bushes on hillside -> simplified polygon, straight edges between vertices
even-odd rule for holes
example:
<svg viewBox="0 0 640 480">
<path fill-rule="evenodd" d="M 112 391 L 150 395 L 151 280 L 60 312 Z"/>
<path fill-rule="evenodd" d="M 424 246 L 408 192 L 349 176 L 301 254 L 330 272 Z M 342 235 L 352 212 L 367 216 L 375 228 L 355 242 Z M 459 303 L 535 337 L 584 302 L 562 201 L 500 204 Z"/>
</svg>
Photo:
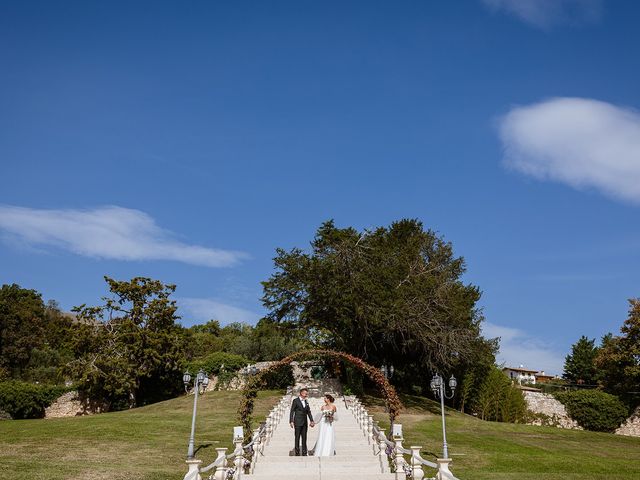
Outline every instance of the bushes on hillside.
<svg viewBox="0 0 640 480">
<path fill-rule="evenodd" d="M 0 409 L 6 412 L 14 419 L 43 418 L 46 408 L 56 399 L 69 389 L 65 387 L 46 385 L 39 385 L 13 380 L 10 381 L 0 382 Z"/>
<path fill-rule="evenodd" d="M 266 372 L 263 378 L 264 384 L 264 388 L 271 389 L 283 389 L 294 385 L 295 382 L 293 372 L 293 367 L 290 365 L 286 365 L 274 371 Z"/>
<path fill-rule="evenodd" d="M 554 395 L 560 402 L 564 404 L 570 417 L 579 423 L 579 425 L 588 430 L 606 432 L 613 432 L 628 416 L 628 409 L 624 403 L 616 396 L 597 390 L 579 390 L 577 391 L 571 391 L 555 393 Z"/>
<path fill-rule="evenodd" d="M 485 378 L 480 387 L 476 401 L 474 403 L 474 410 L 480 418 L 484 420 L 517 423 L 524 421 L 527 413 L 527 406 L 522 391 L 513 385 L 509 379 L 503 372 L 496 367 L 493 367 Z"/>
<path fill-rule="evenodd" d="M 252 362 L 244 356 L 218 351 L 192 361 L 187 364 L 187 368 L 193 373 L 197 373 L 201 368 L 208 374 L 217 376 L 221 374 L 223 367 L 225 373 L 232 373 L 234 374 L 239 370 Z"/>
</svg>

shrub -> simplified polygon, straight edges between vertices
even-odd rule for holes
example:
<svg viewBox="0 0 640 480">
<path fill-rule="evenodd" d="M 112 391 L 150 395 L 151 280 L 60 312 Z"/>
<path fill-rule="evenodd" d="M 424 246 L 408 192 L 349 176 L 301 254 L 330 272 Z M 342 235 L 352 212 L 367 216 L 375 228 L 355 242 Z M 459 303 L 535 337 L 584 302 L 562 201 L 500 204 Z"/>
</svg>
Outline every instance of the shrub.
<svg viewBox="0 0 640 480">
<path fill-rule="evenodd" d="M 478 414 L 480 418 L 484 420 L 517 423 L 523 422 L 527 413 L 526 403 L 522 391 L 512 384 L 508 377 L 501 371 L 497 367 L 493 367 L 483 381 L 479 390 L 478 397 L 474 403 L 474 413 Z"/>
<path fill-rule="evenodd" d="M 629 413 L 625 404 L 616 396 L 597 390 L 580 390 L 576 391 L 560 392 L 553 394 L 560 402 L 564 404 L 570 417 L 579 423 L 579 425 L 588 430 L 606 432 L 613 432 L 627 417 Z"/>
<path fill-rule="evenodd" d="M 295 382 L 293 372 L 293 367 L 289 364 L 281 367 L 273 371 L 269 371 L 263 376 L 264 388 L 269 389 L 283 389 L 294 385 Z"/>
<path fill-rule="evenodd" d="M 222 366 L 224 366 L 224 373 L 234 373 L 252 362 L 243 356 L 219 351 L 192 361 L 187 364 L 187 367 L 192 374 L 196 373 L 202 368 L 208 375 L 220 375 Z"/>
<path fill-rule="evenodd" d="M 14 419 L 40 418 L 44 417 L 45 410 L 52 402 L 69 389 L 65 387 L 45 385 L 39 385 L 13 380 L 0 383 L 0 410 L 4 410 Z"/>
</svg>

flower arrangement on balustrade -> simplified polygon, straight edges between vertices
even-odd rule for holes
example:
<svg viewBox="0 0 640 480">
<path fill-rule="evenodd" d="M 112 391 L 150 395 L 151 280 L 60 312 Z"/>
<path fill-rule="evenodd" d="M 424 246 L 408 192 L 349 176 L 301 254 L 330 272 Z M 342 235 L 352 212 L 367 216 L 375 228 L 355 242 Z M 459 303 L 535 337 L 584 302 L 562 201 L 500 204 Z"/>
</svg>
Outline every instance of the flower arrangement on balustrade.
<svg viewBox="0 0 640 480">
<path fill-rule="evenodd" d="M 245 441 L 250 441 L 252 433 L 251 426 L 251 418 L 254 407 L 254 401 L 259 390 L 264 388 L 265 379 L 270 374 L 298 359 L 305 357 L 327 357 L 335 361 L 341 360 L 348 362 L 366 374 L 370 380 L 374 383 L 383 396 L 388 410 L 391 423 L 393 423 L 402 408 L 402 404 L 394 388 L 379 369 L 367 363 L 362 359 L 346 353 L 332 350 L 320 349 L 314 349 L 297 352 L 269 366 L 247 380 L 246 384 L 238 410 L 238 416 L 245 433 Z"/>
</svg>

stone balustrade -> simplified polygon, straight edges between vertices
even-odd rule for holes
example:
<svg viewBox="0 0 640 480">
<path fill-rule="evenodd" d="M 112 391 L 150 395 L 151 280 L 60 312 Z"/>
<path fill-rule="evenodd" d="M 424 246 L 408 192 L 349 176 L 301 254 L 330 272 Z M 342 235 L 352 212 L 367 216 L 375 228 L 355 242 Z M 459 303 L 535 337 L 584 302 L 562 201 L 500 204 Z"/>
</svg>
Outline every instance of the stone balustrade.
<svg viewBox="0 0 640 480">
<path fill-rule="evenodd" d="M 351 413 L 371 449 L 373 456 L 379 458 L 380 470 L 383 474 L 395 473 L 395 480 L 458 480 L 450 471 L 449 466 L 451 459 L 438 459 L 434 462 L 424 459 L 420 453 L 422 446 L 412 446 L 408 449 L 404 448 L 401 425 L 396 424 L 392 430 L 392 440 L 388 439 L 383 429 L 378 424 L 362 402 L 356 396 L 344 396 L 345 409 Z M 234 438 L 234 450 L 232 454 L 227 453 L 227 448 L 216 448 L 217 457 L 209 466 L 201 467 L 201 460 L 187 459 L 188 471 L 183 480 L 203 480 L 203 474 L 212 472 L 206 479 L 211 480 L 240 480 L 246 474 L 253 475 L 258 461 L 266 445 L 268 445 L 277 427 L 286 416 L 292 400 L 292 394 L 289 389 L 287 394 L 273 407 L 260 427 L 253 432 L 252 440 L 245 446 L 241 435 Z M 425 468 L 435 470 L 435 477 L 425 478 Z"/>
<path fill-rule="evenodd" d="M 252 439 L 247 445 L 243 445 L 243 436 L 238 436 L 233 439 L 234 447 L 233 453 L 228 454 L 228 448 L 216 448 L 217 457 L 213 462 L 205 467 L 202 467 L 202 461 L 198 459 L 187 459 L 188 470 L 183 480 L 203 480 L 203 474 L 212 472 L 206 479 L 211 480 L 227 480 L 231 478 L 235 480 L 240 480 L 245 472 L 253 473 L 258 459 L 264 448 L 269 442 L 277 426 L 285 415 L 291 401 L 291 394 L 289 391 L 271 410 L 266 417 L 266 421 L 261 423 L 260 427 L 253 431 Z"/>
<path fill-rule="evenodd" d="M 352 411 L 369 444 L 372 445 L 374 455 L 379 456 L 382 473 L 390 472 L 390 463 L 393 468 L 397 480 L 410 478 L 414 480 L 425 480 L 424 468 L 436 469 L 435 480 L 458 480 L 450 471 L 449 466 L 451 459 L 438 458 L 435 463 L 424 459 L 420 454 L 421 446 L 411 446 L 410 450 L 403 447 L 403 436 L 394 436 L 392 442 L 388 440 L 382 428 L 374 420 L 360 400 L 354 396 L 345 396 L 345 406 Z M 408 462 L 404 456 L 409 456 Z"/>
</svg>

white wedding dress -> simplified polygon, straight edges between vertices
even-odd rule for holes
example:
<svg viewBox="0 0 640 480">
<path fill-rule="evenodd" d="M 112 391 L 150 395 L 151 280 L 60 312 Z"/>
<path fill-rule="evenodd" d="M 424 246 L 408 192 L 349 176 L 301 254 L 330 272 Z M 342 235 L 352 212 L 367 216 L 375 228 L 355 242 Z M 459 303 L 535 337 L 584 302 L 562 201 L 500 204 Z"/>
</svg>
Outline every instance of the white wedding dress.
<svg viewBox="0 0 640 480">
<path fill-rule="evenodd" d="M 323 414 L 324 410 L 319 413 L 314 420 L 319 428 L 318 437 L 315 445 L 313 449 L 313 455 L 317 457 L 332 456 L 336 454 L 335 449 L 335 435 L 334 426 L 337 419 L 337 416 L 334 411 L 333 421 L 329 421 Z"/>
</svg>

